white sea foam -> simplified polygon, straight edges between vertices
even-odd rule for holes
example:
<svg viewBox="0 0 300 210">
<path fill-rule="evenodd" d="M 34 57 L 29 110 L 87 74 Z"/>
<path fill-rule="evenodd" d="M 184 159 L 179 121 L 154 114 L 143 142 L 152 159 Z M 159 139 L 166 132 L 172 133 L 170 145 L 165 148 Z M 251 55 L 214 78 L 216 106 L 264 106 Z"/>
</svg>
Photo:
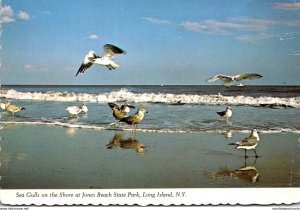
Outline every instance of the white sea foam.
<svg viewBox="0 0 300 210">
<path fill-rule="evenodd" d="M 18 125 L 37 125 L 56 126 L 68 128 L 73 128 L 93 130 L 99 130 L 103 131 L 105 130 L 128 131 L 132 132 L 132 129 L 127 127 L 121 128 L 123 127 L 115 127 L 108 125 L 110 124 L 103 126 L 103 125 L 81 124 L 68 123 L 56 121 L 46 121 L 41 120 L 37 121 L 6 121 L 0 122 L 3 126 L 0 127 L 5 128 L 5 125 L 15 124 Z M 145 128 L 141 128 L 136 130 L 137 132 L 150 133 L 167 133 L 171 134 L 198 133 L 223 133 L 224 131 L 225 130 L 217 129 L 201 129 L 197 130 L 181 129 L 159 129 Z M 262 133 L 270 134 L 275 133 L 300 133 L 300 130 L 296 129 L 278 128 L 276 129 L 259 129 L 259 132 Z M 237 133 L 250 133 L 250 128 L 249 130 L 245 129 L 232 129 L 232 132 Z"/>
<path fill-rule="evenodd" d="M 22 92 L 12 89 L 8 90 L 0 90 L 0 97 L 8 99 L 29 100 L 56 101 L 71 102 L 73 101 L 103 103 L 112 102 L 125 101 L 133 103 L 155 103 L 178 104 L 198 104 L 221 105 L 227 104 L 240 105 L 278 104 L 283 104 L 293 106 L 300 107 L 300 97 L 294 97 L 284 98 L 263 96 L 257 97 L 239 95 L 239 96 L 206 95 L 186 94 L 176 94 L 154 93 L 134 93 L 124 89 L 117 91 L 107 92 L 96 94 L 79 93 L 69 92 L 55 92 L 51 91 L 47 92 Z"/>
</svg>

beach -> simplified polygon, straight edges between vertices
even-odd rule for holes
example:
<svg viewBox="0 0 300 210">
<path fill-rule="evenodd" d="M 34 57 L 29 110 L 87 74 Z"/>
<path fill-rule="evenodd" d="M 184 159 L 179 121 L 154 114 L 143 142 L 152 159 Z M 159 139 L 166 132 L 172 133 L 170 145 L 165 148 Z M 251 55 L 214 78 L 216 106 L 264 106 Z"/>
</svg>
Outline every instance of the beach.
<svg viewBox="0 0 300 210">
<path fill-rule="evenodd" d="M 179 133 L 138 132 L 134 135 L 129 131 L 71 128 L 49 125 L 34 125 L 2 124 L 1 135 L 1 189 L 82 189 L 159 188 L 203 188 L 278 187 L 300 187 L 300 133 L 260 133 L 260 142 L 256 149 L 260 157 L 256 159 L 252 150 L 247 152 L 249 158 L 245 159 L 243 150 L 238 150 L 228 144 L 244 138 L 249 133 L 233 132 L 231 138 L 227 138 L 220 132 Z M 117 141 L 113 142 L 116 135 L 122 139 L 135 142 L 131 148 L 130 144 L 120 146 Z M 142 151 L 137 151 L 135 147 L 137 141 L 147 147 Z M 244 171 L 242 176 L 238 171 Z M 108 148 L 109 143 L 113 148 Z M 250 172 L 245 172 L 246 168 Z"/>
</svg>

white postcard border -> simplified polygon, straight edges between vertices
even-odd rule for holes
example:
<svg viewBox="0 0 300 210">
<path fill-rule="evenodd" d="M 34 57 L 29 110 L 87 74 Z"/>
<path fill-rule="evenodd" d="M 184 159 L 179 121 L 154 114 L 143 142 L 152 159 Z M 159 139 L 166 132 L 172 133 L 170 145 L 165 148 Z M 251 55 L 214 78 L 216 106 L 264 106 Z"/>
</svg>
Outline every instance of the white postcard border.
<svg viewBox="0 0 300 210">
<path fill-rule="evenodd" d="M 33 190 L 35 189 L 5 190 L 1 189 L 0 194 L 1 203 L 4 205 L 75 205 L 138 205 L 142 206 L 153 205 L 222 205 L 234 205 L 238 204 L 243 205 L 252 205 L 256 204 L 263 205 L 295 204 L 300 202 L 300 188 L 178 188 L 174 189 L 90 189 L 86 190 L 78 189 L 59 189 Z"/>
</svg>

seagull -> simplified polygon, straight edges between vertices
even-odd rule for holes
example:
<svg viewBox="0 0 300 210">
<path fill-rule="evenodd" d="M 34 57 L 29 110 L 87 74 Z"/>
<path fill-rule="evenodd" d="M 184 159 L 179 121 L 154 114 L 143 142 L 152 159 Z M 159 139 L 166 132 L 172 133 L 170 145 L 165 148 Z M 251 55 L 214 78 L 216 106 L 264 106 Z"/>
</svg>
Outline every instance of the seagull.
<svg viewBox="0 0 300 210">
<path fill-rule="evenodd" d="M 255 73 L 242 73 L 244 74 L 240 74 L 232 76 L 227 76 L 222 74 L 218 74 L 212 77 L 207 79 L 206 81 L 208 82 L 212 82 L 217 80 L 221 80 L 223 81 L 225 86 L 229 86 L 231 85 L 233 81 L 235 81 L 239 82 L 239 81 L 249 79 L 249 80 L 258 79 L 262 77 L 263 76 Z M 239 83 L 238 86 L 244 86 L 240 83 Z"/>
<path fill-rule="evenodd" d="M 130 108 L 134 108 L 136 107 L 126 103 L 124 104 L 119 108 L 119 106 L 117 104 L 113 103 L 108 103 L 108 104 L 113 111 L 113 115 L 116 120 L 121 120 L 123 118 L 130 112 Z"/>
<path fill-rule="evenodd" d="M 148 113 L 148 111 L 142 108 L 141 108 L 139 109 L 138 109 L 136 113 L 133 115 L 126 117 L 122 117 L 124 118 L 120 119 L 120 122 L 124 122 L 130 125 L 132 125 L 132 132 L 135 125 L 137 128 L 137 124 L 138 124 L 143 120 L 145 112 L 146 113 Z"/>
<path fill-rule="evenodd" d="M 112 70 L 119 67 L 119 65 L 114 61 L 112 59 L 115 54 L 121 54 L 125 53 L 125 51 L 118 47 L 111 44 L 105 44 L 103 48 L 104 48 L 104 52 L 102 56 L 99 56 L 93 51 L 91 49 L 85 57 L 82 64 L 77 72 L 76 77 L 79 73 L 83 73 L 94 64 L 97 64 L 105 66 L 110 70 Z"/>
<path fill-rule="evenodd" d="M 9 112 L 13 113 L 14 116 L 14 113 L 18 112 L 25 109 L 24 107 L 19 106 L 15 105 L 11 105 L 9 101 L 5 102 L 5 109 Z"/>
<path fill-rule="evenodd" d="M 70 106 L 66 108 L 66 112 L 67 111 L 72 115 L 76 115 L 77 118 L 78 116 L 78 114 L 83 111 L 82 110 L 80 107 L 76 106 Z"/>
<path fill-rule="evenodd" d="M 232 110 L 230 106 L 228 106 L 225 111 L 219 112 L 216 113 L 222 117 L 222 121 L 224 119 L 226 119 L 227 123 L 228 121 L 228 120 L 232 115 Z"/>
<path fill-rule="evenodd" d="M 246 154 L 246 150 L 250 150 L 253 149 L 255 153 L 255 156 L 256 158 L 259 157 L 257 154 L 255 149 L 260 139 L 258 135 L 258 133 L 256 129 L 253 129 L 251 132 L 250 136 L 240 141 L 234 143 L 228 144 L 231 145 L 235 145 L 236 147 L 236 149 L 244 149 L 245 151 L 245 158 L 249 158 L 248 157 Z"/>
<path fill-rule="evenodd" d="M 78 108 L 80 108 L 82 112 L 87 113 L 88 112 L 88 108 L 84 102 L 83 105 L 80 107 Z"/>
</svg>

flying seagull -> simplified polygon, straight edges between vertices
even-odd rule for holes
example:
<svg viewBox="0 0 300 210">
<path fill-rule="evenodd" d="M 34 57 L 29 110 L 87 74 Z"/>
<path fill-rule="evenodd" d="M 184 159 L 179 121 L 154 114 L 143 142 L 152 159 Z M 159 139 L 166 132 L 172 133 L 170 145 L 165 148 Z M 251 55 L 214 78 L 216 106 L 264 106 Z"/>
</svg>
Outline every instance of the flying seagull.
<svg viewBox="0 0 300 210">
<path fill-rule="evenodd" d="M 136 113 L 133 115 L 126 117 L 122 118 L 120 121 L 120 122 L 124 122 L 130 125 L 132 125 L 132 132 L 133 130 L 134 126 L 136 130 L 137 124 L 138 124 L 143 120 L 145 112 L 146 113 L 148 113 L 148 111 L 142 108 L 139 109 L 138 109 Z"/>
<path fill-rule="evenodd" d="M 249 157 L 246 154 L 246 150 L 250 150 L 253 149 L 255 153 L 255 156 L 256 158 L 259 157 L 257 154 L 255 149 L 260 139 L 258 135 L 258 133 L 256 129 L 253 129 L 251 132 L 250 136 L 240 141 L 234 143 L 228 144 L 231 145 L 235 145 L 236 147 L 236 149 L 244 149 L 245 151 L 245 158 Z"/>
<path fill-rule="evenodd" d="M 119 67 L 119 65 L 114 61 L 112 59 L 115 54 L 121 54 L 125 53 L 125 51 L 118 47 L 111 44 L 105 44 L 103 48 L 104 48 L 104 52 L 102 56 L 99 56 L 93 51 L 92 50 L 88 52 L 88 53 L 85 57 L 82 64 L 77 72 L 76 77 L 79 73 L 83 73 L 94 64 L 97 64 L 105 66 L 110 70 L 112 70 Z"/>
<path fill-rule="evenodd" d="M 219 80 L 223 81 L 225 86 L 230 86 L 234 80 L 235 81 L 239 82 L 242 80 L 250 79 L 248 80 L 258 79 L 262 77 L 263 76 L 255 73 L 242 73 L 244 74 L 240 74 L 232 76 L 227 76 L 222 74 L 218 74 L 212 77 L 207 79 L 206 81 L 208 82 L 212 82 L 218 80 Z M 243 86 L 240 82 L 239 85 L 237 86 Z"/>
</svg>

